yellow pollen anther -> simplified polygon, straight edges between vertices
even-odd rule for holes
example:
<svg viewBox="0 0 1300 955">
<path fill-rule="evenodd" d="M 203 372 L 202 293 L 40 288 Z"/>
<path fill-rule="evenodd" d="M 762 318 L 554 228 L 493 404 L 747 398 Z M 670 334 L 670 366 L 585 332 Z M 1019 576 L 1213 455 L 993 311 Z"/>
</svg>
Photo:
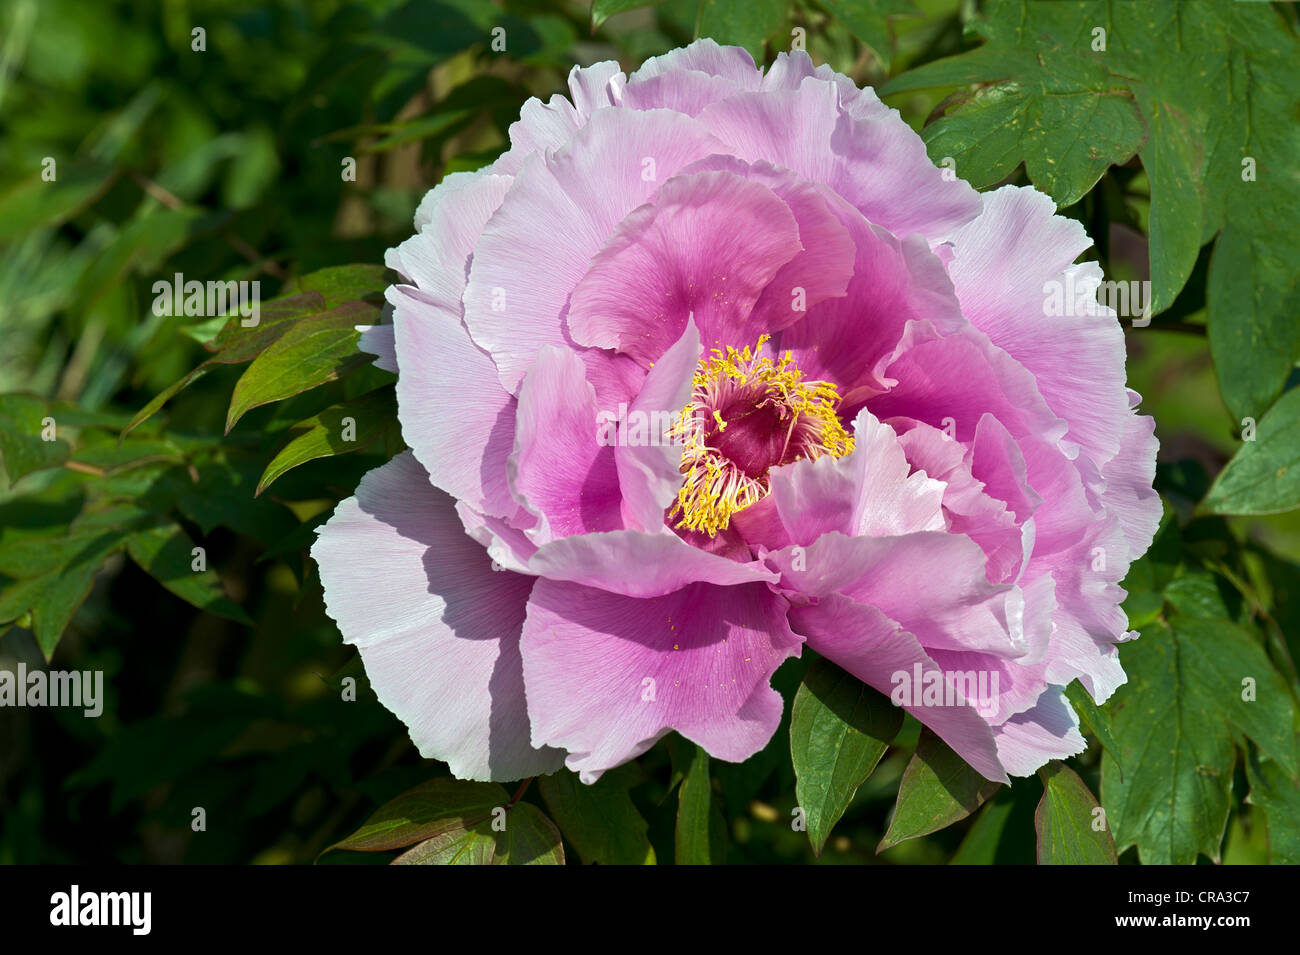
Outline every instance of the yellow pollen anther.
<svg viewBox="0 0 1300 955">
<path fill-rule="evenodd" d="M 684 439 L 680 471 L 686 476 L 668 518 L 680 516 L 677 526 L 715 536 L 730 525 L 731 516 L 765 498 L 770 489 L 767 468 L 754 477 L 712 443 L 728 426 L 720 410 L 742 406 L 752 410 L 765 409 L 774 412 L 784 434 L 780 458 L 769 465 L 784 464 L 801 459 L 815 459 L 826 453 L 839 458 L 853 451 L 853 438 L 844 428 L 838 416 L 840 397 L 834 383 L 804 380 L 789 351 L 777 360 L 758 354 L 771 336 L 761 335 L 756 345 L 739 351 L 730 345 L 725 352 L 716 348 L 700 362 L 693 379 L 693 397 L 680 414 L 672 433 Z M 712 421 L 717 430 L 706 427 Z"/>
</svg>

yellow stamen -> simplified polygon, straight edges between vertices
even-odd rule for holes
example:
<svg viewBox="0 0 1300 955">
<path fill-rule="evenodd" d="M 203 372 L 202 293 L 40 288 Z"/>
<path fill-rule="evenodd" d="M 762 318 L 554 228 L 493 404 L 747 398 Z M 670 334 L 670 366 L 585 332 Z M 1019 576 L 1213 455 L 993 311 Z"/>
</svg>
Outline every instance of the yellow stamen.
<svg viewBox="0 0 1300 955">
<path fill-rule="evenodd" d="M 767 472 L 755 478 L 706 441 L 709 431 L 704 422 L 714 421 L 720 434 L 727 426 L 718 408 L 734 403 L 738 396 L 753 409 L 770 406 L 777 409 L 783 422 L 789 420 L 780 464 L 804 458 L 815 459 L 826 453 L 839 458 L 853 451 L 854 441 L 841 424 L 837 412 L 840 399 L 835 384 L 822 381 L 804 381 L 788 350 L 778 361 L 757 354 L 771 336 L 761 335 L 755 347 L 715 349 L 701 361 L 694 376 L 692 399 L 680 414 L 672 433 L 684 439 L 681 470 L 685 478 L 668 518 L 682 515 L 677 526 L 714 536 L 729 526 L 732 515 L 762 500 L 771 490 Z"/>
</svg>

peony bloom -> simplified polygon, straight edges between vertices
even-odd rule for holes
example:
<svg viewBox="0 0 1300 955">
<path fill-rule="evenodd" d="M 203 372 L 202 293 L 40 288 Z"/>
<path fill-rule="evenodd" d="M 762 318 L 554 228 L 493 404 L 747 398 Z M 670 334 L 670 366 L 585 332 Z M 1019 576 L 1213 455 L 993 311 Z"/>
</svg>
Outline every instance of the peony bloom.
<svg viewBox="0 0 1300 955">
<path fill-rule="evenodd" d="M 398 414 L 409 451 L 368 474 L 322 529 L 315 545 L 328 611 L 360 653 L 378 698 L 405 722 L 420 751 L 464 778 L 510 780 L 569 766 L 589 782 L 676 730 L 722 760 L 743 761 L 771 739 L 784 705 L 769 677 L 806 645 L 904 706 L 987 778 L 1004 781 L 1085 747 L 1062 688 L 1076 678 L 1101 702 L 1126 680 L 1114 646 L 1127 630 L 1118 582 L 1151 541 L 1159 518 L 1152 419 L 1134 414 L 1138 395 L 1125 388 L 1125 345 L 1114 313 L 1095 304 L 1100 267 L 1073 263 L 1091 241 L 1034 188 L 1004 187 L 983 195 L 930 162 L 920 138 L 872 93 L 796 52 L 760 72 L 746 52 L 705 40 L 649 61 L 629 77 L 610 61 L 570 73 L 570 97 L 525 103 L 507 153 L 482 171 L 450 175 L 419 204 L 415 236 L 391 251 L 393 323 L 366 330 L 361 346 L 397 375 Z"/>
</svg>

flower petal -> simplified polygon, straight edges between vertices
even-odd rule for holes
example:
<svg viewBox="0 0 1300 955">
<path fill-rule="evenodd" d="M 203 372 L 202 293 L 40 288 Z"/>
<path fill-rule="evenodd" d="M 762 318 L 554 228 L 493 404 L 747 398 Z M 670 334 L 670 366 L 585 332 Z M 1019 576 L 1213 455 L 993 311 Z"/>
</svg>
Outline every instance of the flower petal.
<svg viewBox="0 0 1300 955">
<path fill-rule="evenodd" d="M 597 432 L 597 409 L 595 391 L 585 377 L 583 362 L 571 349 L 544 347 L 521 385 L 515 422 L 515 443 L 507 465 L 510 488 L 516 500 L 542 521 L 529 535 L 539 545 L 555 538 L 622 528 L 621 497 L 613 447 L 599 444 Z"/>
<path fill-rule="evenodd" d="M 790 618 L 792 629 L 807 640 L 810 647 L 877 690 L 889 696 L 898 684 L 898 673 L 910 680 L 918 667 L 922 674 L 941 673 L 940 669 L 913 636 L 876 608 L 858 603 L 842 595 L 833 595 L 812 606 L 792 607 Z M 973 705 L 926 706 L 913 695 L 904 708 L 937 734 L 964 760 L 987 778 L 1008 783 L 1006 773 L 999 762 L 992 730 Z"/>
<path fill-rule="evenodd" d="M 799 653 L 800 642 L 785 622 L 785 602 L 760 583 L 725 588 L 699 583 L 656 598 L 634 599 L 574 584 L 541 579 L 531 596 L 521 642 L 530 719 L 536 744 L 559 746 L 570 752 L 565 764 L 591 783 L 603 772 L 641 754 L 670 730 L 676 730 L 718 758 L 739 763 L 761 749 L 777 729 L 783 708 L 782 697 L 769 685 L 771 675 L 784 659 Z"/>
<path fill-rule="evenodd" d="M 539 350 L 546 344 L 572 348 L 563 319 L 570 295 L 587 272 L 589 261 L 627 214 L 650 199 L 661 184 L 683 166 L 718 150 L 719 145 L 695 119 L 665 110 L 600 109 L 561 148 L 531 155 L 522 165 L 507 196 L 485 228 L 475 249 L 464 299 L 466 324 L 475 341 L 491 354 L 506 390 L 513 394 Z"/>
<path fill-rule="evenodd" d="M 320 531 L 311 553 L 319 565 L 328 614 L 337 622 L 345 640 L 358 646 L 372 686 L 381 702 L 408 725 L 411 737 L 424 757 L 445 760 L 456 777 L 481 780 L 512 780 L 556 770 L 564 754 L 531 746 L 518 639 L 533 579 L 508 572 L 493 572 L 485 551 L 464 533 L 450 498 L 432 486 L 412 454 L 404 453 L 364 477 L 354 497 L 343 501 Z"/>
</svg>

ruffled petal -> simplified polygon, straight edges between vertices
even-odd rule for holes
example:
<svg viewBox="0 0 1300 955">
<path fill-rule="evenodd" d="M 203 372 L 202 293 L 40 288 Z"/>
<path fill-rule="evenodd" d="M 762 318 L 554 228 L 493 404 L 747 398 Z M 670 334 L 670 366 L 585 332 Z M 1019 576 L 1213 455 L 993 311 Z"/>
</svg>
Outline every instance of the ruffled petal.
<svg viewBox="0 0 1300 955">
<path fill-rule="evenodd" d="M 446 761 L 456 776 L 468 779 L 505 781 L 553 771 L 562 764 L 563 753 L 531 745 L 518 640 L 533 579 L 508 572 L 494 572 L 485 551 L 464 533 L 450 498 L 434 487 L 411 453 L 404 453 L 364 477 L 354 497 L 343 501 L 320 531 L 311 553 L 319 565 L 328 614 L 337 622 L 345 640 L 358 646 L 371 684 L 382 703 L 405 722 L 422 756 Z"/>
<path fill-rule="evenodd" d="M 1129 410 L 1124 384 L 1125 346 L 1114 312 L 1097 304 L 1094 293 L 1103 276 L 1097 263 L 1071 264 L 1092 242 L 1078 221 L 1056 215 L 1053 200 L 1031 187 L 1006 186 L 982 196 L 982 214 L 950 235 L 954 258 L 949 268 L 964 314 L 995 343 L 1034 374 L 1047 405 L 1069 425 L 1068 439 L 1081 447 L 1100 466 L 1117 455 Z"/>
<path fill-rule="evenodd" d="M 721 146 L 692 118 L 663 110 L 601 109 L 559 149 L 531 155 L 521 167 L 509 192 L 476 244 L 464 300 L 466 324 L 475 341 L 491 354 L 506 390 L 513 394 L 538 352 L 546 344 L 571 348 L 564 319 L 569 297 L 588 270 L 589 263 L 628 212 L 646 203 L 663 183 L 685 165 L 717 151 Z"/>
<path fill-rule="evenodd" d="M 680 337 L 692 315 L 706 350 L 735 344 L 757 299 L 779 270 L 802 250 L 798 225 L 789 207 L 770 188 L 723 170 L 674 177 L 666 182 L 653 202 L 632 212 L 617 228 L 573 293 L 567 322 L 574 338 L 581 345 L 616 349 L 646 364 L 654 362 Z"/>
<path fill-rule="evenodd" d="M 537 545 L 564 536 L 622 529 L 621 496 L 613 446 L 601 444 L 598 433 L 598 412 L 594 390 L 585 377 L 582 361 L 572 350 L 550 347 L 542 349 L 520 388 L 515 425 L 515 444 L 508 462 L 509 485 L 514 498 L 539 519 L 539 525 L 528 534 Z"/>
<path fill-rule="evenodd" d="M 500 205 L 512 182 L 511 177 L 480 172 L 476 173 L 457 173 L 451 175 L 427 194 L 417 210 L 416 219 L 417 234 L 386 253 L 386 264 L 405 277 L 423 293 L 426 298 L 459 316 L 461 311 L 461 298 L 466 286 L 469 262 L 484 226 Z"/>
<path fill-rule="evenodd" d="M 915 684 L 915 674 L 919 672 L 923 682 L 943 673 L 914 637 L 875 607 L 859 604 L 842 595 L 834 595 L 813 606 L 793 607 L 790 614 L 791 628 L 806 639 L 809 646 L 878 691 L 890 696 L 905 680 Z M 905 696 L 904 708 L 937 734 L 972 767 L 991 780 L 1008 782 L 1006 773 L 999 761 L 992 730 L 975 707 L 958 694 L 955 705 L 926 705 L 919 686 Z"/>
<path fill-rule="evenodd" d="M 810 380 L 826 380 L 836 384 L 847 408 L 852 409 L 867 397 L 888 389 L 889 383 L 882 378 L 884 364 L 893 356 L 910 324 L 924 319 L 939 334 L 950 334 L 968 328 L 943 265 L 920 236 L 901 239 L 870 223 L 855 209 L 837 197 L 824 193 L 829 207 L 849 233 L 855 248 L 853 274 L 845 294 L 810 306 L 805 317 L 774 339 L 773 351 L 790 351 L 795 363 Z"/>
<path fill-rule="evenodd" d="M 1079 731 L 1078 718 L 1066 701 L 1063 688 L 1053 686 L 1043 693 L 1035 707 L 1014 717 L 996 728 L 994 732 L 1000 760 L 1011 776 L 1031 776 L 1041 766 L 1053 759 L 1065 759 L 1083 752 L 1087 743 Z"/>
<path fill-rule="evenodd" d="M 879 538 L 851 537 L 831 531 L 806 546 L 787 547 L 766 556 L 768 564 L 781 572 L 781 585 L 790 592 L 819 598 L 838 593 L 877 608 L 915 635 L 925 648 L 979 651 L 1012 658 L 1025 655 L 1033 642 L 1023 631 L 1023 599 L 1017 587 L 987 581 L 982 550 L 968 538 L 938 531 Z"/>
<path fill-rule="evenodd" d="M 776 582 L 778 576 L 759 562 L 741 562 L 697 548 L 671 533 L 649 534 L 637 531 L 623 530 L 568 537 L 543 545 L 529 561 L 528 570 L 545 578 L 572 582 L 631 597 L 658 597 L 697 582 L 726 586 L 758 582 Z"/>
<path fill-rule="evenodd" d="M 400 361 L 397 385 L 398 413 L 404 439 L 437 487 L 489 514 L 508 518 L 520 510 L 508 491 L 506 465 L 514 444 L 515 400 L 501 386 L 491 359 L 472 342 L 457 313 L 409 292 L 408 287 L 398 286 L 388 293 L 394 309 L 395 342 Z"/>
<path fill-rule="evenodd" d="M 784 703 L 768 681 L 781 662 L 799 652 L 800 642 L 786 624 L 786 602 L 759 583 L 725 588 L 699 583 L 656 598 L 636 599 L 570 583 L 541 579 L 531 595 L 521 643 L 529 710 L 535 744 L 562 747 L 569 753 L 565 764 L 591 783 L 603 772 L 641 754 L 672 729 L 705 748 L 715 758 L 741 762 L 765 746 L 779 724 Z"/>
<path fill-rule="evenodd" d="M 923 142 L 896 111 L 850 111 L 841 105 L 840 86 L 814 75 L 803 79 L 797 89 L 739 93 L 704 108 L 697 118 L 726 144 L 726 151 L 750 162 L 765 160 L 792 170 L 806 179 L 829 186 L 859 209 L 871 221 L 900 236 L 918 232 L 935 241 L 979 214 L 979 196 L 964 180 L 947 178 L 929 159 Z"/>
<path fill-rule="evenodd" d="M 681 439 L 668 433 L 676 423 L 692 392 L 693 380 L 701 350 L 698 331 L 689 320 L 686 328 L 677 342 L 659 359 L 646 377 L 644 386 L 629 408 L 627 427 L 619 423 L 615 459 L 623 502 L 623 516 L 626 527 L 649 532 L 662 531 L 665 525 L 665 512 L 674 499 L 682 483 L 680 468 L 682 453 Z M 638 425 L 642 433 L 638 441 Z"/>
<path fill-rule="evenodd" d="M 922 531 L 941 531 L 947 529 L 942 509 L 945 484 L 928 477 L 923 471 L 913 472 L 894 431 L 863 409 L 854 421 L 855 447 L 850 454 L 838 459 L 825 455 L 815 461 L 802 460 L 770 471 L 772 497 L 792 542 L 808 545 L 825 533 L 836 531 L 851 536 L 887 537 Z"/>
</svg>

